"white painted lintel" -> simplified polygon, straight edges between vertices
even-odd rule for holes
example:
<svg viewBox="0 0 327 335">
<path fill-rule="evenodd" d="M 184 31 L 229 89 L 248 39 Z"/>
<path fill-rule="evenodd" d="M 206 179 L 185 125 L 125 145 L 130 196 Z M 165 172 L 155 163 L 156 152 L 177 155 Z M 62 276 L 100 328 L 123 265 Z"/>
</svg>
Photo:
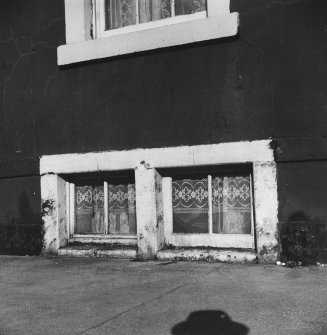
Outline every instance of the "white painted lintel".
<svg viewBox="0 0 327 335">
<path fill-rule="evenodd" d="M 49 173 L 61 174 L 106 171 L 112 171 L 134 169 L 143 161 L 150 167 L 157 168 L 182 167 L 208 165 L 237 164 L 259 162 L 274 162 L 274 153 L 270 146 L 271 140 L 258 140 L 256 141 L 248 141 L 201 145 L 172 147 L 141 149 L 137 149 L 121 151 L 113 151 L 86 153 L 81 154 L 75 153 L 70 154 L 48 155 L 40 157 L 40 174 L 43 175 Z"/>
</svg>

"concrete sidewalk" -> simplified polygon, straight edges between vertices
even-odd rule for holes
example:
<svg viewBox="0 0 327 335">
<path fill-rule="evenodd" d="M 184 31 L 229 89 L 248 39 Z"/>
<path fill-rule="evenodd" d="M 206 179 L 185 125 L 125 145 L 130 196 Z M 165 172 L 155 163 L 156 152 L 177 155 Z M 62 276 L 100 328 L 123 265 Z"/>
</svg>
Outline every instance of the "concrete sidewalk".
<svg viewBox="0 0 327 335">
<path fill-rule="evenodd" d="M 68 334 L 125 334 L 171 334 L 176 335 L 189 334 L 226 335 L 259 334 L 306 334 L 323 335 L 327 334 L 327 267 L 293 268 L 274 266 L 189 262 L 167 263 L 161 262 L 135 262 L 127 260 L 115 260 L 79 258 L 10 257 L 0 256 L 0 335 L 33 334 L 51 335 Z"/>
</svg>

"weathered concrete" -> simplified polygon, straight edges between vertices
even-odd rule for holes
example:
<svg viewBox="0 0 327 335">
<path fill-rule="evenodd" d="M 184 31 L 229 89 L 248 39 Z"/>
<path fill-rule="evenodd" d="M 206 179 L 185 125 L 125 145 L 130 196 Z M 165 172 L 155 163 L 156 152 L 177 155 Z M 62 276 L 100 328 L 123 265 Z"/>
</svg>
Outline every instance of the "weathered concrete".
<svg viewBox="0 0 327 335">
<path fill-rule="evenodd" d="M 64 248 L 58 249 L 58 256 L 79 257 L 86 257 L 109 258 L 116 258 L 135 259 L 137 256 L 136 248 L 125 248 L 127 247 L 119 248 L 106 248 L 101 246 L 87 246 L 68 246 Z"/>
<path fill-rule="evenodd" d="M 135 262 L 124 260 L 109 260 L 78 258 L 2 257 L 0 259 L 0 334 L 11 335 L 29 334 L 56 335 L 78 334 L 97 335 L 132 335 L 137 334 L 148 335 L 195 334 L 187 330 L 192 325 L 194 329 L 206 326 L 205 335 L 220 334 L 224 328 L 225 334 L 250 335 L 280 334 L 295 335 L 323 335 L 327 333 L 326 303 L 327 297 L 326 277 L 327 267 L 289 268 L 274 266 L 206 263 L 192 262 Z M 205 326 L 203 320 L 210 320 Z"/>
<path fill-rule="evenodd" d="M 204 260 L 210 262 L 223 262 L 234 263 L 238 262 L 243 263 L 256 263 L 258 258 L 256 253 L 253 251 L 236 251 L 232 250 L 198 249 L 178 249 L 174 250 L 163 250 L 158 252 L 157 256 L 159 260 L 178 260 L 193 261 Z"/>
</svg>

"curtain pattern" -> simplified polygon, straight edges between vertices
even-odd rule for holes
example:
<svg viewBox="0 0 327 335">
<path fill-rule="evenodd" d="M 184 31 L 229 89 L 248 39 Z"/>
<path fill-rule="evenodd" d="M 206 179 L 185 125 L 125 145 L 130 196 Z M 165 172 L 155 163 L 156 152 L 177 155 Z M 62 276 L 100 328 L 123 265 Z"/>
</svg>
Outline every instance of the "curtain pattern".
<svg viewBox="0 0 327 335">
<path fill-rule="evenodd" d="M 197 12 L 204 11 L 206 10 L 206 0 L 175 0 L 175 14 L 178 15 L 184 15 L 193 14 Z"/>
<path fill-rule="evenodd" d="M 136 234 L 136 213 L 135 188 L 135 184 L 118 184 L 120 185 L 109 184 L 108 200 L 109 210 L 109 234 Z"/>
<path fill-rule="evenodd" d="M 183 179 L 181 180 L 174 180 L 172 184 L 173 212 L 173 233 L 208 233 L 208 183 L 207 179 Z"/>
<path fill-rule="evenodd" d="M 136 1 L 138 1 L 138 9 L 139 23 L 143 23 L 167 18 L 172 16 L 171 4 L 171 0 L 105 0 L 105 10 L 106 30 L 111 30 L 137 24 L 137 10 Z M 175 0 L 175 15 L 186 15 L 206 10 L 206 0 Z"/>
<path fill-rule="evenodd" d="M 106 30 L 110 30 L 136 24 L 136 0 L 105 0 L 105 6 Z"/>
<path fill-rule="evenodd" d="M 103 186 L 76 186 L 75 191 L 75 195 L 76 223 L 75 232 L 80 234 L 87 233 L 104 233 L 104 193 Z"/>
<path fill-rule="evenodd" d="M 212 185 L 213 233 L 247 234 L 251 234 L 251 199 L 250 176 L 237 176 L 235 177 L 217 177 L 212 179 Z"/>
</svg>

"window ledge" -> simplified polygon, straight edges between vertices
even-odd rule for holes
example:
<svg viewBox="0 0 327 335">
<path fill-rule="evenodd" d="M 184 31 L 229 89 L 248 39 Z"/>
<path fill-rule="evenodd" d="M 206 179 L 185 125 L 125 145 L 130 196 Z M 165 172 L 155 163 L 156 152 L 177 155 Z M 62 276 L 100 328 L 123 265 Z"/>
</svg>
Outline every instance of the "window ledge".
<svg viewBox="0 0 327 335">
<path fill-rule="evenodd" d="M 226 14 L 214 17 L 179 23 L 157 27 L 140 31 L 136 31 L 118 35 L 59 46 L 57 51 L 58 53 L 58 65 L 67 65 L 73 63 L 81 62 L 111 57 L 132 53 L 186 44 L 232 36 L 236 35 L 238 30 L 238 13 L 226 13 Z"/>
</svg>

